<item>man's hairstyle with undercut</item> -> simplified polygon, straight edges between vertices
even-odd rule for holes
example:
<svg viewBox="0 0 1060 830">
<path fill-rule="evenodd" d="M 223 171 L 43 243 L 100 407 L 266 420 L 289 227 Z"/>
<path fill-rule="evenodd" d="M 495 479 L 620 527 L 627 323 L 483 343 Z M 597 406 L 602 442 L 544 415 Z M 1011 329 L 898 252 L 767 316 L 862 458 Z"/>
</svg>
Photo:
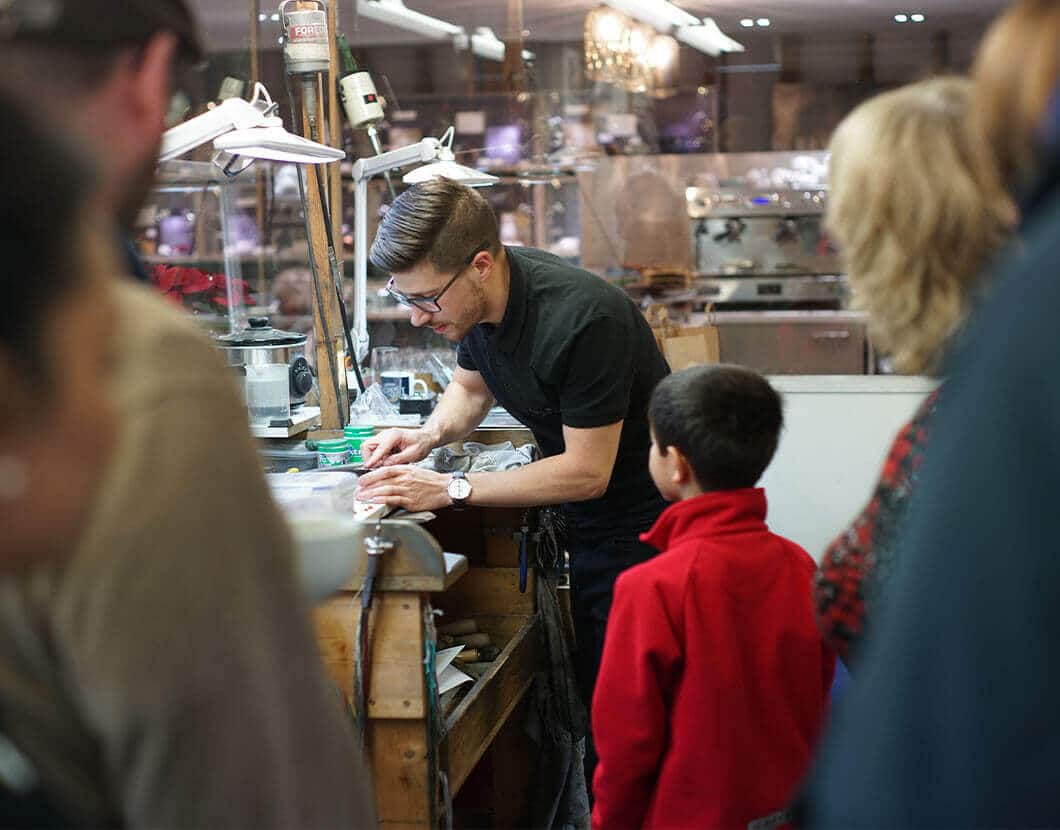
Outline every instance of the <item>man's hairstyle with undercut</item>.
<svg viewBox="0 0 1060 830">
<path fill-rule="evenodd" d="M 380 225 L 370 252 L 372 265 L 388 273 L 403 273 L 424 261 L 445 274 L 459 269 L 475 249 L 484 244 L 491 254 L 498 255 L 500 247 L 499 231 L 496 215 L 486 199 L 477 191 L 447 179 L 436 178 L 409 188 L 394 201 Z"/>
</svg>

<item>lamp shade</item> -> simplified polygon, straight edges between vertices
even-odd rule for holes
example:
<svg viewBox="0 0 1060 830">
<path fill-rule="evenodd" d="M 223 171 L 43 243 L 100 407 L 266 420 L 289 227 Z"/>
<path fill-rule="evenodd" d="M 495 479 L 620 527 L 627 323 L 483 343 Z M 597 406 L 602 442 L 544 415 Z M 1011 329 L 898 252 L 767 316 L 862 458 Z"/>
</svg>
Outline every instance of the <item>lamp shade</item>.
<svg viewBox="0 0 1060 830">
<path fill-rule="evenodd" d="M 460 164 L 449 160 L 442 160 L 413 169 L 403 177 L 403 183 L 412 185 L 422 183 L 434 178 L 446 178 L 470 187 L 490 186 L 499 181 L 498 177 Z"/>
<path fill-rule="evenodd" d="M 267 126 L 238 129 L 221 136 L 214 141 L 214 148 L 234 155 L 285 162 L 315 164 L 334 162 L 345 158 L 345 153 L 341 150 L 309 140 L 289 132 L 281 126 Z"/>
</svg>

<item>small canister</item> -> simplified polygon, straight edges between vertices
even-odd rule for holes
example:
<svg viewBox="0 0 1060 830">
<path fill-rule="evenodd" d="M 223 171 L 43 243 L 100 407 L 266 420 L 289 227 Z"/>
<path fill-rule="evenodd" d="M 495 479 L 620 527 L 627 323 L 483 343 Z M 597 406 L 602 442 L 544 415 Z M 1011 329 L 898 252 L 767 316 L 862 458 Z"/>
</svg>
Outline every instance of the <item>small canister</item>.
<svg viewBox="0 0 1060 830">
<path fill-rule="evenodd" d="M 362 462 L 361 446 L 363 441 L 374 436 L 374 427 L 370 426 L 361 426 L 351 425 L 344 428 L 344 435 L 347 442 L 350 455 L 350 462 L 356 464 Z"/>
<path fill-rule="evenodd" d="M 346 465 L 349 460 L 349 453 L 347 441 L 343 439 L 326 440 L 317 442 L 318 468 Z"/>
<path fill-rule="evenodd" d="M 284 51 L 289 71 L 295 74 L 326 72 L 330 69 L 330 44 L 327 25 L 327 13 L 320 3 L 316 9 L 287 11 L 288 2 L 283 2 L 279 8 L 286 36 Z"/>
</svg>

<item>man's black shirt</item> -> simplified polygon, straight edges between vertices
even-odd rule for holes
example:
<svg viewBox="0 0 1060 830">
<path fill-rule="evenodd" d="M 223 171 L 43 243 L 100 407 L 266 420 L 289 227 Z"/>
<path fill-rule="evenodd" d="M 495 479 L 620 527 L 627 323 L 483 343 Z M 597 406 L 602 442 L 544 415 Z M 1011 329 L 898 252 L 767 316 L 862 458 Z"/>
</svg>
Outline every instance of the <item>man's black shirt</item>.
<svg viewBox="0 0 1060 830">
<path fill-rule="evenodd" d="M 624 421 L 613 475 L 603 498 L 567 506 L 575 523 L 597 525 L 602 520 L 617 519 L 663 505 L 647 469 L 650 440 L 647 412 L 653 387 L 670 372 L 647 322 L 626 294 L 602 279 L 545 252 L 528 248 L 506 248 L 510 271 L 510 293 L 504 317 L 499 325 L 480 324 L 459 344 L 458 361 L 462 368 L 479 372 L 498 403 L 533 432 L 544 457 L 564 452 L 563 426 L 584 429 L 600 427 Z"/>
</svg>

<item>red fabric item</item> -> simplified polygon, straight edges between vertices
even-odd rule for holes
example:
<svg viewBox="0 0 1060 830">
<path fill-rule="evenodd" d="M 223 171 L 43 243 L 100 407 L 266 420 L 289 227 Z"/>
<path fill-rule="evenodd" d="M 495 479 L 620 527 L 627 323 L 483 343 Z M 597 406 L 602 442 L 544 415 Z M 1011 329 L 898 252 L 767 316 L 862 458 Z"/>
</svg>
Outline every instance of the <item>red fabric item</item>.
<svg viewBox="0 0 1060 830">
<path fill-rule="evenodd" d="M 745 827 L 784 809 L 806 771 L 824 715 L 835 666 L 835 656 L 821 641 L 815 621 L 812 592 L 814 561 L 801 547 L 770 532 L 765 522 L 767 506 L 763 489 L 712 492 L 671 505 L 641 540 L 663 551 L 660 555 L 621 574 L 616 582 L 600 673 L 595 688 L 592 711 L 593 735 L 599 759 L 594 779 L 593 830 L 632 827 L 671 828 Z"/>
</svg>

